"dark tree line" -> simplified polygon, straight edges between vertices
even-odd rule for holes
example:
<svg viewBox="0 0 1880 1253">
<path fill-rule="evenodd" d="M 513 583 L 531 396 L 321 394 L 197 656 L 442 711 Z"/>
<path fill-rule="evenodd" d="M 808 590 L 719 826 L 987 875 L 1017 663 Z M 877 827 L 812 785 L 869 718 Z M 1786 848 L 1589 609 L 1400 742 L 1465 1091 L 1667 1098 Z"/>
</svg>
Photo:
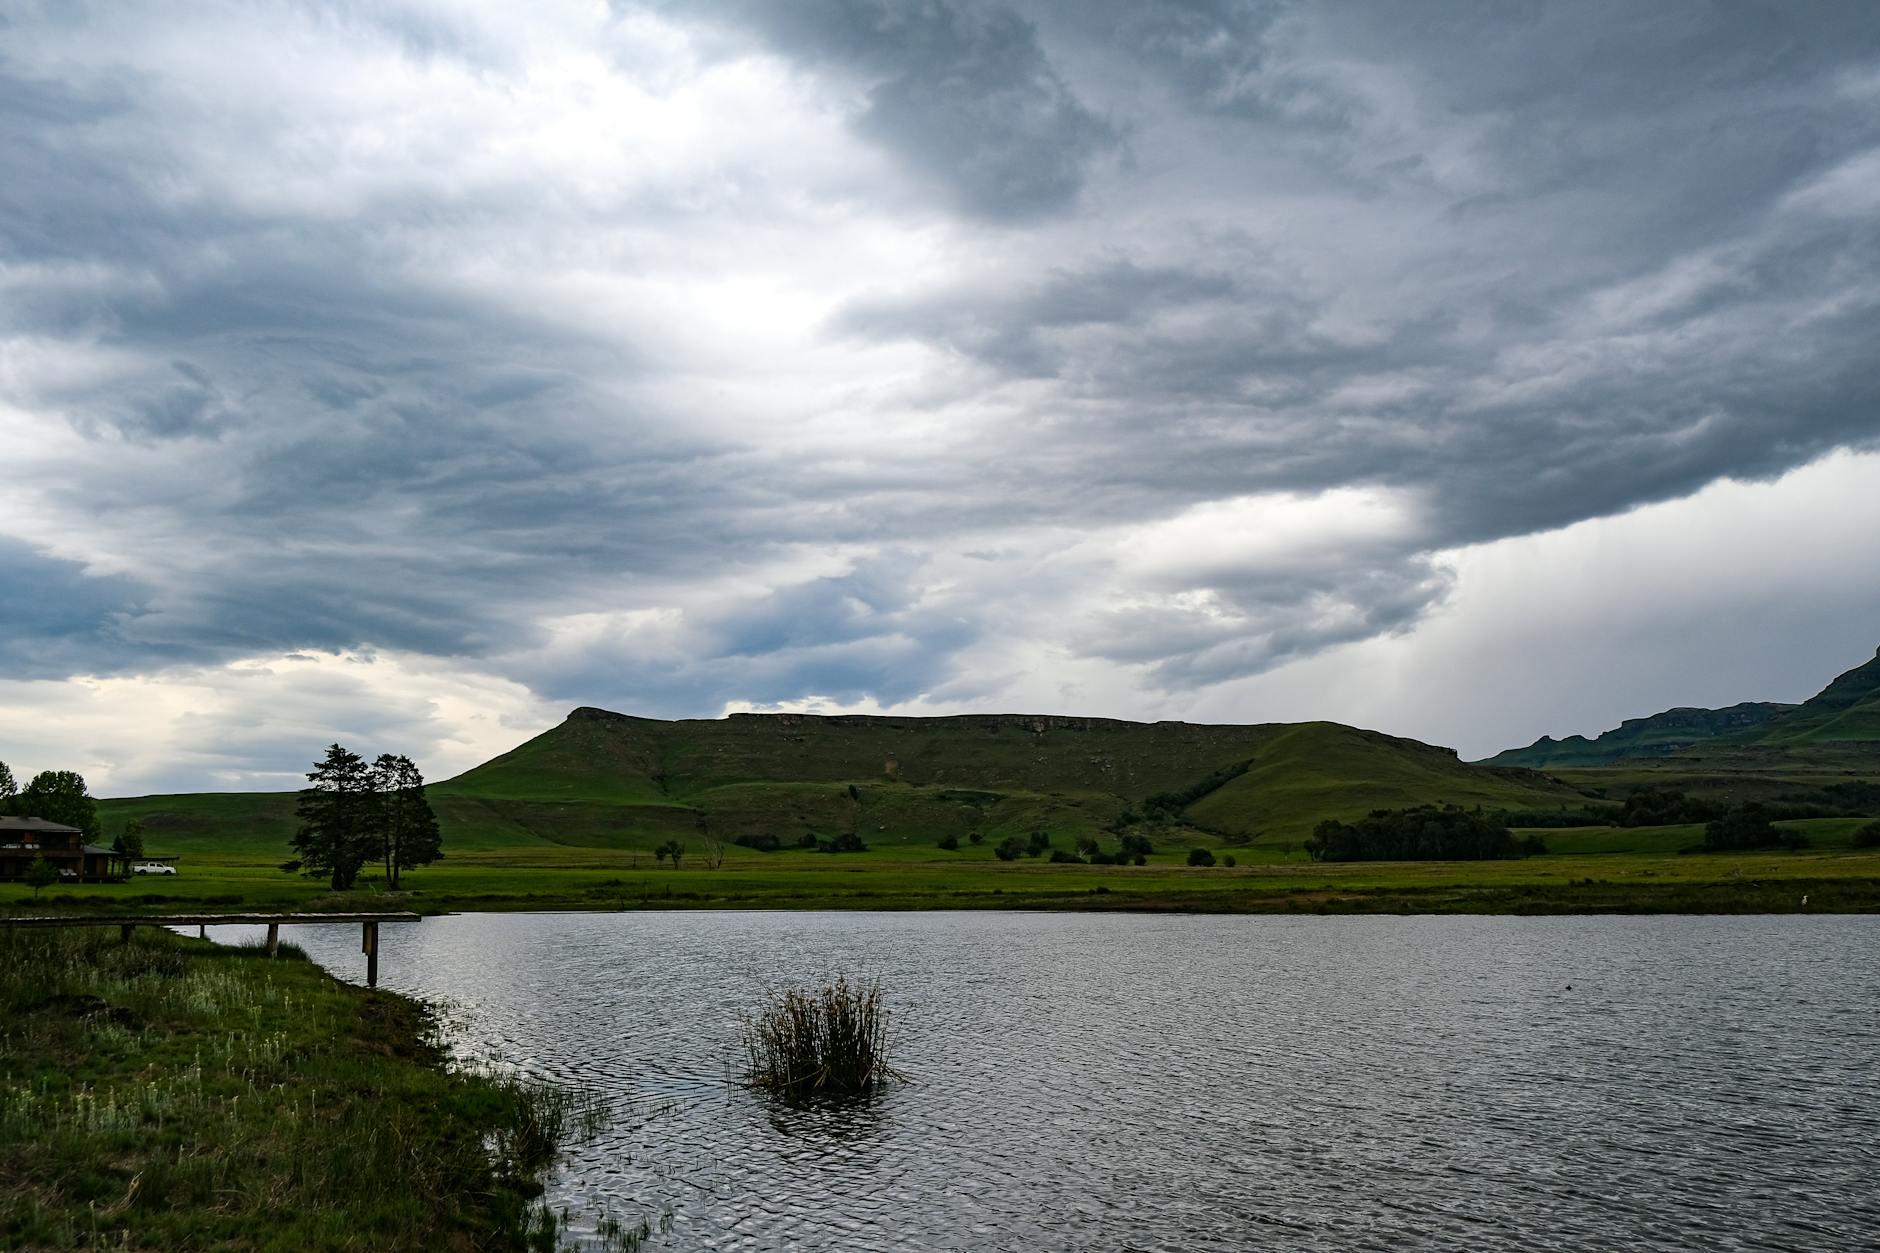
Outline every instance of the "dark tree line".
<svg viewBox="0 0 1880 1253">
<path fill-rule="evenodd" d="M 397 891 L 401 870 L 428 864 L 441 857 L 441 834 L 419 770 L 406 756 L 383 754 L 370 763 L 335 742 L 307 776 L 310 785 L 300 792 L 296 810 L 301 824 L 291 843 L 298 856 L 281 869 L 329 879 L 334 890 L 350 890 L 367 863 L 382 864 L 387 885 Z"/>
<path fill-rule="evenodd" d="M 1338 862 L 1376 860 L 1485 860 L 1518 858 L 1546 851 L 1539 838 L 1517 839 L 1505 824 L 1485 815 L 1452 806 L 1439 807 L 1427 805 L 1398 810 L 1376 810 L 1353 824 L 1330 819 L 1320 823 L 1303 847 L 1314 860 Z"/>
</svg>

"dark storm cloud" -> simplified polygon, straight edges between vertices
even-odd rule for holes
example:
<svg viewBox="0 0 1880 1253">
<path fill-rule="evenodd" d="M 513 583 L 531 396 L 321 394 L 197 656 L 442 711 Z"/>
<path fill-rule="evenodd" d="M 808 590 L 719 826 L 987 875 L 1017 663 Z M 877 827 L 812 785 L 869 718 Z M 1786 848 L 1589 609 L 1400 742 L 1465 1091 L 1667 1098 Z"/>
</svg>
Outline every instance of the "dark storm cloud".
<svg viewBox="0 0 1880 1253">
<path fill-rule="evenodd" d="M 150 593 L 122 575 L 90 576 L 79 563 L 39 554 L 0 537 L 0 675 L 12 679 L 48 679 L 95 671 L 99 658 L 123 647 L 121 624 L 138 613 Z"/>
<path fill-rule="evenodd" d="M 853 121 L 857 133 L 891 151 L 912 170 L 946 188 L 964 210 L 985 219 L 1021 221 L 1065 209 L 1084 186 L 1088 164 L 1117 147 L 1117 129 L 1086 107 L 1059 76 L 1040 46 L 1032 23 L 1007 6 L 964 0 L 925 0 L 911 5 L 889 0 L 818 0 L 782 5 L 756 0 L 724 0 L 707 6 L 683 6 L 672 11 L 713 13 L 755 31 L 784 55 L 861 84 L 865 105 Z"/>
<path fill-rule="evenodd" d="M 17 511 L 0 523 L 35 540 L 0 567 L 11 669 L 46 676 L 373 645 L 495 666 L 552 699 L 702 714 L 727 701 L 905 700 L 958 683 L 961 653 L 1000 631 L 1136 668 L 1163 689 L 1193 689 L 1412 624 L 1448 590 L 1432 552 L 1619 512 L 1730 476 L 1769 476 L 1879 433 L 1880 20 L 1872 6 L 1231 4 L 729 3 L 623 7 L 606 29 L 564 12 L 572 49 L 530 79 L 530 41 L 478 21 L 358 5 L 311 27 L 297 8 L 184 19 L 173 43 L 77 10 L 11 28 L 0 76 L 0 397 Z M 1206 564 L 1180 561 L 1180 543 L 1123 561 L 1118 539 L 1219 502 L 1341 494 L 1389 502 L 1403 521 L 1387 533 L 1315 548 L 1307 570 L 1229 548 Z M 713 127 L 760 125 L 762 106 L 666 117 L 617 98 L 684 94 L 645 66 L 666 44 L 619 48 L 647 12 L 677 29 L 673 80 L 752 57 L 785 67 L 773 106 L 804 128 L 774 152 Z M 745 295 L 641 308 L 657 281 L 686 294 L 795 260 L 826 366 L 745 346 Z M 594 114 L 503 131 L 595 48 L 617 59 Z M 95 581 L 42 556 L 41 506 L 138 578 Z M 215 73 L 311 47 L 328 60 L 273 66 L 218 97 Z M 885 152 L 915 189 L 827 172 Z M 866 262 L 814 250 L 845 230 Z M 786 394 L 814 366 L 841 384 Z"/>
</svg>

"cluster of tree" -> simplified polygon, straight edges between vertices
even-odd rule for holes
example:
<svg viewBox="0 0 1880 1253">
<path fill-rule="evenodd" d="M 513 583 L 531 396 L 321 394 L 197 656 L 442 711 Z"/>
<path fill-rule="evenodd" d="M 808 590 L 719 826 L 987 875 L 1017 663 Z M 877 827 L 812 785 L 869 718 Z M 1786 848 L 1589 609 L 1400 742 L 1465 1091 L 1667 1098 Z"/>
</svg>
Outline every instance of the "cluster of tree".
<svg viewBox="0 0 1880 1253">
<path fill-rule="evenodd" d="M 23 790 L 19 788 L 10 768 L 0 761 L 0 814 L 35 817 L 80 829 L 88 842 L 97 843 L 102 839 L 102 827 L 93 798 L 82 775 L 70 770 L 47 770 L 34 775 Z"/>
<path fill-rule="evenodd" d="M 657 860 L 661 865 L 670 857 L 674 869 L 678 869 L 685 852 L 685 846 L 674 838 L 655 847 L 654 852 Z"/>
<path fill-rule="evenodd" d="M 1147 855 L 1154 851 L 1153 844 L 1145 837 L 1132 833 L 1121 836 L 1117 850 L 1105 851 L 1093 835 L 1079 835 L 1074 842 L 1074 851 L 1054 848 L 1050 834 L 1042 829 L 1034 829 L 1028 837 L 1008 836 L 993 848 L 995 856 L 1004 861 L 1012 861 L 1022 857 L 1046 856 L 1051 863 L 1108 865 L 1145 864 Z"/>
<path fill-rule="evenodd" d="M 1861 848 L 1880 847 L 1880 820 L 1867 823 L 1855 831 L 1852 842 L 1854 847 Z"/>
<path fill-rule="evenodd" d="M 781 839 L 773 833 L 764 833 L 760 834 L 745 834 L 735 837 L 733 844 L 765 853 L 779 851 L 783 846 Z"/>
<path fill-rule="evenodd" d="M 1800 849 L 1808 847 L 1809 841 L 1803 835 L 1778 829 L 1773 825 L 1774 814 L 1762 804 L 1750 803 L 1736 809 L 1728 811 L 1706 824 L 1702 851 L 1740 851 L 1777 847 Z"/>
<path fill-rule="evenodd" d="M 775 852 L 787 847 L 831 853 L 865 852 L 869 846 L 858 833 L 852 830 L 824 838 L 812 833 L 805 833 L 792 845 L 787 846 L 777 835 L 769 833 L 739 835 L 732 842 L 739 846 L 762 852 Z"/>
<path fill-rule="evenodd" d="M 1517 858 L 1545 852 L 1545 844 L 1537 838 L 1517 839 L 1505 825 L 1488 816 L 1453 806 L 1424 805 L 1400 810 L 1374 810 L 1366 817 L 1350 824 L 1334 820 L 1322 821 L 1304 845 L 1308 855 L 1319 861 L 1414 860 L 1480 860 Z"/>
<path fill-rule="evenodd" d="M 1160 792 L 1148 797 L 1142 802 L 1144 811 L 1148 818 L 1155 821 L 1175 821 L 1188 806 L 1220 788 L 1246 772 L 1252 763 L 1250 759 L 1217 769 L 1201 779 L 1181 788 Z"/>
<path fill-rule="evenodd" d="M 334 890 L 350 890 L 367 863 L 381 863 L 387 884 L 396 891 L 402 870 L 428 864 L 441 857 L 441 834 L 418 768 L 407 757 L 384 754 L 371 763 L 335 742 L 307 776 L 310 785 L 299 794 L 296 811 L 301 824 L 291 843 L 298 857 L 282 865 L 282 870 L 329 878 Z"/>
</svg>

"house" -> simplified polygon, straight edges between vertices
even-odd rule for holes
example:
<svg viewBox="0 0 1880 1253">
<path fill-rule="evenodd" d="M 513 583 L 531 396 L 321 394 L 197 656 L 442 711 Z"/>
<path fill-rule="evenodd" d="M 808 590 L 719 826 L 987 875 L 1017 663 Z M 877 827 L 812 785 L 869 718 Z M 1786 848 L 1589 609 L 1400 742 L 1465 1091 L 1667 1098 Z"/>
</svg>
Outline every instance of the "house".
<svg viewBox="0 0 1880 1253">
<path fill-rule="evenodd" d="M 0 816 L 0 880 L 23 879 L 35 858 L 42 857 L 58 869 L 64 881 L 103 882 L 128 878 L 130 859 L 112 849 L 83 843 L 83 832 L 76 828 L 34 817 Z"/>
</svg>

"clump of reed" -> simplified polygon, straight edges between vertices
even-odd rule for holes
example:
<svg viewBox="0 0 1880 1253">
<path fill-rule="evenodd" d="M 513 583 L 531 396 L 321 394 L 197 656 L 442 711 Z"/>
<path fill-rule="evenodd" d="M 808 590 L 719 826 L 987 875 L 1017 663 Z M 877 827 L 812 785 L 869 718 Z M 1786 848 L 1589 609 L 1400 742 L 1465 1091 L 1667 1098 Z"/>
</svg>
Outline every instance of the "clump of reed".
<svg viewBox="0 0 1880 1253">
<path fill-rule="evenodd" d="M 744 1079 L 748 1086 L 792 1099 L 852 1097 L 865 1094 L 888 1080 L 904 1078 L 887 1063 L 887 1016 L 878 980 L 851 985 L 846 978 L 840 978 L 816 991 L 788 989 L 777 995 L 756 1019 L 746 1022 L 743 1041 L 747 1064 Z"/>
</svg>

